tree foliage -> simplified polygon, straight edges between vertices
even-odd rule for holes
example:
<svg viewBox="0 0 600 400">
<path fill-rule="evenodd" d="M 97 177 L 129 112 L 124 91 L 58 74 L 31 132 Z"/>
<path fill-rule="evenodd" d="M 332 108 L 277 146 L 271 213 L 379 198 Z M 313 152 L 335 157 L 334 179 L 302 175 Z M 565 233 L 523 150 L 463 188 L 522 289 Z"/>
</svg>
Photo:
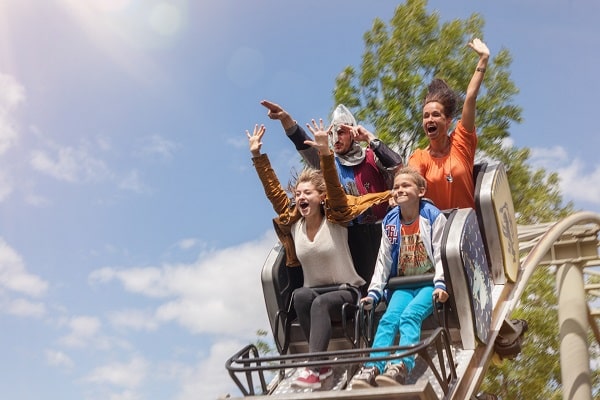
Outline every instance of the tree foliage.
<svg viewBox="0 0 600 400">
<path fill-rule="evenodd" d="M 554 269 L 544 268 L 539 268 L 529 280 L 528 287 L 522 298 L 521 307 L 514 312 L 512 317 L 527 320 L 530 328 L 526 334 L 522 352 L 513 360 L 506 360 L 499 366 L 493 365 L 489 368 L 483 388 L 486 392 L 493 393 L 500 399 L 562 399 L 559 353 L 559 335 L 557 301 L 555 286 Z"/>
<path fill-rule="evenodd" d="M 398 150 L 406 161 L 415 148 L 426 146 L 427 141 L 422 128 L 422 103 L 429 83 L 435 76 L 444 79 L 456 90 L 464 92 L 476 66 L 477 56 L 466 44 L 473 36 L 485 39 L 483 34 L 484 22 L 481 16 L 474 14 L 465 19 L 442 22 L 436 12 L 427 13 L 425 0 L 408 0 L 398 6 L 388 25 L 378 18 L 374 21 L 371 29 L 364 34 L 365 49 L 360 67 L 348 66 L 338 75 L 333 93 L 336 104 L 342 103 L 349 107 L 362 124 L 372 126 L 379 138 Z M 521 108 L 513 102 L 518 89 L 510 78 L 511 55 L 507 49 L 500 49 L 496 54 L 492 54 L 477 102 L 478 159 L 501 161 L 506 168 L 519 224 L 532 224 L 560 219 L 574 211 L 571 203 L 563 205 L 558 174 L 529 166 L 530 149 L 514 147 L 509 140 L 511 126 L 521 122 Z M 523 352 L 514 360 L 489 368 L 483 388 L 503 399 L 561 398 L 558 348 L 558 322 L 555 292 L 555 277 L 546 269 L 540 268 L 531 279 L 521 301 L 521 307 L 510 317 L 526 319 L 530 327 L 524 343 Z"/>
<path fill-rule="evenodd" d="M 267 341 L 268 336 L 268 332 L 263 329 L 258 329 L 256 332 L 256 340 L 254 343 L 259 353 L 266 356 L 271 355 L 276 353 L 276 350 L 273 341 Z"/>
<path fill-rule="evenodd" d="M 425 0 L 409 0 L 397 7 L 389 25 L 376 18 L 371 29 L 364 34 L 365 49 L 360 69 L 348 65 L 338 76 L 333 94 L 336 103 L 342 103 L 350 108 L 361 123 L 373 126 L 381 140 L 396 147 L 406 161 L 415 148 L 427 146 L 422 127 L 422 104 L 428 85 L 434 77 L 442 78 L 463 95 L 477 62 L 477 55 L 465 45 L 472 37 L 483 37 L 484 22 L 481 16 L 474 14 L 464 20 L 455 20 L 441 23 L 438 13 L 427 13 Z M 558 186 L 559 176 L 541 169 L 533 170 L 528 164 L 529 150 L 516 148 L 509 144 L 509 130 L 512 124 L 521 122 L 521 108 L 512 101 L 518 90 L 510 78 L 511 55 L 507 49 L 500 49 L 490 60 L 482 88 L 477 100 L 478 158 L 498 160 L 506 166 L 519 223 L 528 224 L 552 220 L 572 212 L 572 204 L 563 205 Z"/>
</svg>

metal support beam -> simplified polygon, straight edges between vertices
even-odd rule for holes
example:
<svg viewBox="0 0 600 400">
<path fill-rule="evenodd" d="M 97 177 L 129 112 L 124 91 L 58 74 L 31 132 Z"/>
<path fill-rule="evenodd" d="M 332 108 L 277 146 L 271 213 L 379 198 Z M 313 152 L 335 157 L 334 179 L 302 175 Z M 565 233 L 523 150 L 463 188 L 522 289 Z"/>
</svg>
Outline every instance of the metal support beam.
<svg viewBox="0 0 600 400">
<path fill-rule="evenodd" d="M 571 263 L 565 263 L 558 268 L 557 275 L 558 305 L 558 313 L 560 337 L 560 360 L 563 389 L 563 399 L 576 400 L 591 400 L 591 377 L 589 363 L 589 347 L 587 341 L 587 335 L 589 327 L 584 285 L 583 272 L 581 268 Z"/>
</svg>

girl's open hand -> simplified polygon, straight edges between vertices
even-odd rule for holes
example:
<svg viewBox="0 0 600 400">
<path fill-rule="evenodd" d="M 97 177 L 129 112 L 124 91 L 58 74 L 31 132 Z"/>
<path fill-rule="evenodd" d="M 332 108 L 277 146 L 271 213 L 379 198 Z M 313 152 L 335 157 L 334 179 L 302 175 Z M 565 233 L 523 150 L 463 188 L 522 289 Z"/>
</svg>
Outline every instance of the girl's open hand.
<svg viewBox="0 0 600 400">
<path fill-rule="evenodd" d="M 253 157 L 260 156 L 260 152 L 262 145 L 262 138 L 266 130 L 265 126 L 256 124 L 254 130 L 252 134 L 246 129 L 246 134 L 248 138 L 250 151 Z"/>
<path fill-rule="evenodd" d="M 319 119 L 319 124 L 313 119 L 312 124 L 307 124 L 307 127 L 314 136 L 314 141 L 306 140 L 304 143 L 313 147 L 317 149 L 321 155 L 327 155 L 332 153 L 329 147 L 329 135 L 333 126 L 331 124 L 326 130 L 322 119 Z"/>
</svg>

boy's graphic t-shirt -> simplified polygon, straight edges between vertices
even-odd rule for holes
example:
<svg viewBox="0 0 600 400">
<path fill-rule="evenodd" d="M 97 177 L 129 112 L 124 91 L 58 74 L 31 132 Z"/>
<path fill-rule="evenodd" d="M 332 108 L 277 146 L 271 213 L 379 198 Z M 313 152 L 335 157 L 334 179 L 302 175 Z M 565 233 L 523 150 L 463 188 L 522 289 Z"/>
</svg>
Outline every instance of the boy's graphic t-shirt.
<svg viewBox="0 0 600 400">
<path fill-rule="evenodd" d="M 409 225 L 402 225 L 401 230 L 402 235 L 398 269 L 398 275 L 403 276 L 420 275 L 434 272 L 434 266 L 428 256 L 422 240 L 420 236 L 419 222 L 419 218 Z"/>
</svg>

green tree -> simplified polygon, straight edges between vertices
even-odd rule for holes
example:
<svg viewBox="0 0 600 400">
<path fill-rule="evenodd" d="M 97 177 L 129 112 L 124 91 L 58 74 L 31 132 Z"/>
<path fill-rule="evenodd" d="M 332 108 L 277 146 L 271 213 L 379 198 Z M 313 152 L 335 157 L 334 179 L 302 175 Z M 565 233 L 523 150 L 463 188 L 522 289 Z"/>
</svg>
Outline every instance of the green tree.
<svg viewBox="0 0 600 400">
<path fill-rule="evenodd" d="M 259 329 L 255 332 L 257 337 L 254 343 L 260 355 L 266 356 L 271 355 L 276 353 L 276 350 L 272 341 L 267 341 L 268 335 L 267 331 L 263 329 Z"/>
<path fill-rule="evenodd" d="M 365 49 L 359 69 L 349 65 L 338 76 L 333 94 L 336 103 L 343 103 L 351 109 L 359 121 L 374 128 L 380 139 L 398 149 L 406 160 L 416 147 L 424 147 L 427 142 L 421 126 L 422 103 L 429 83 L 434 77 L 444 78 L 455 90 L 465 90 L 472 75 L 477 56 L 465 44 L 473 37 L 483 38 L 484 21 L 480 15 L 474 14 L 464 20 L 454 20 L 441 23 L 439 14 L 427 12 L 425 0 L 408 0 L 397 8 L 388 25 L 378 18 L 373 23 L 372 28 L 364 34 Z M 512 101 L 518 90 L 510 78 L 511 55 L 507 49 L 502 49 L 491 57 L 484 82 L 477 101 L 478 159 L 498 160 L 506 166 L 519 224 L 529 224 L 557 220 L 573 212 L 572 204 L 563 205 L 558 175 L 541 169 L 534 169 L 528 164 L 530 152 L 507 144 L 511 125 L 521 122 L 521 108 Z M 527 334 L 522 354 L 515 359 L 489 369 L 482 388 L 504 399 L 560 398 L 560 368 L 558 354 L 558 329 L 554 275 L 546 268 L 541 268 L 533 276 L 521 300 L 522 306 L 510 317 L 528 319 L 531 328 Z"/>
<path fill-rule="evenodd" d="M 528 288 L 522 297 L 521 307 L 514 312 L 512 317 L 527 320 L 530 328 L 526 334 L 521 353 L 513 360 L 505 360 L 500 366 L 493 365 L 489 368 L 482 389 L 487 392 L 496 394 L 500 399 L 562 399 L 560 366 L 559 359 L 559 336 L 556 285 L 554 276 L 555 269 L 546 268 L 539 268 L 532 276 L 528 284 Z"/>
<path fill-rule="evenodd" d="M 336 103 L 343 103 L 351 109 L 359 120 L 374 127 L 380 139 L 396 146 L 405 161 L 415 148 L 425 146 L 426 141 L 421 124 L 422 104 L 429 82 L 435 77 L 444 78 L 455 90 L 465 90 L 472 75 L 477 56 L 465 44 L 473 37 L 482 37 L 484 22 L 481 16 L 474 14 L 464 20 L 455 20 L 441 23 L 438 13 L 427 13 L 425 0 L 409 0 L 397 7 L 389 25 L 377 18 L 371 29 L 364 34 L 365 50 L 359 71 L 350 65 L 337 77 L 334 98 Z M 528 224 L 552 220 L 572 213 L 572 204 L 563 205 L 558 186 L 559 176 L 541 169 L 534 170 L 527 164 L 530 150 L 516 148 L 506 144 L 511 124 L 521 122 L 521 108 L 512 102 L 519 90 L 511 80 L 509 69 L 512 59 L 508 50 L 502 49 L 491 58 L 481 92 L 478 97 L 476 122 L 479 139 L 479 159 L 496 159 L 506 166 L 519 223 Z"/>
</svg>

